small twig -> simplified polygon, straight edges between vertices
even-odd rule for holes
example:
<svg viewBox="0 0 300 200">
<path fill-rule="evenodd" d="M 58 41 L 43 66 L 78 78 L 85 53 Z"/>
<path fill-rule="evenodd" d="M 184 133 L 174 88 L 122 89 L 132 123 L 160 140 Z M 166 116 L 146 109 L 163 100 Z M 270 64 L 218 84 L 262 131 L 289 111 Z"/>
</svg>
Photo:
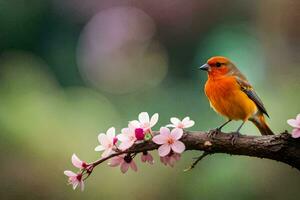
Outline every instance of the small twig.
<svg viewBox="0 0 300 200">
<path fill-rule="evenodd" d="M 204 151 L 202 155 L 196 158 L 196 160 L 191 164 L 192 165 L 183 171 L 186 172 L 192 170 L 194 167 L 195 169 L 195 167 L 198 163 L 200 161 L 207 156 L 211 154 L 212 154 L 212 153 L 205 151 Z"/>
</svg>

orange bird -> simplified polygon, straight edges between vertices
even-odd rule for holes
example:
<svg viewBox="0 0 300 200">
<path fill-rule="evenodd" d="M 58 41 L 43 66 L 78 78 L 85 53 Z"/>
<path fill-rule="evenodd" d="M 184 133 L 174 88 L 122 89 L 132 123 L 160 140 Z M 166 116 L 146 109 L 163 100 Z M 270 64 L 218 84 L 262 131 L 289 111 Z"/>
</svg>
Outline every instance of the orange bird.
<svg viewBox="0 0 300 200">
<path fill-rule="evenodd" d="M 208 75 L 208 79 L 205 85 L 205 93 L 209 100 L 211 107 L 218 113 L 224 116 L 228 119 L 225 123 L 218 127 L 214 133 L 221 130 L 228 123 L 233 120 L 241 120 L 243 121 L 235 133 L 233 140 L 234 143 L 236 137 L 240 135 L 240 130 L 246 121 L 249 120 L 257 127 L 262 135 L 273 135 L 272 130 L 268 126 L 265 120 L 264 114 L 269 117 L 269 116 L 262 102 L 251 85 L 246 78 L 232 62 L 228 58 L 217 56 L 209 59 L 206 64 L 202 65 L 199 69 L 207 71 Z"/>
</svg>

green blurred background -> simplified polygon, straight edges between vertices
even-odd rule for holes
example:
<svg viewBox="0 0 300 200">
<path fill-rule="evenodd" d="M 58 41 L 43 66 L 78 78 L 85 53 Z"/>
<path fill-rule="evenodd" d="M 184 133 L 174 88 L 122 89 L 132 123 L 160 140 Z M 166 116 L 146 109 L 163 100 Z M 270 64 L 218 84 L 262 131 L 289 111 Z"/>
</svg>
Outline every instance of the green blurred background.
<svg viewBox="0 0 300 200">
<path fill-rule="evenodd" d="M 175 168 L 167 168 L 160 163 L 157 156 L 155 166 L 143 165 L 138 161 L 139 172 L 122 175 L 120 170 L 103 165 L 94 170 L 94 174 L 87 180 L 85 192 L 75 191 L 66 184 L 65 169 L 74 169 L 69 159 L 74 152 L 81 158 L 91 162 L 101 155 L 93 150 L 98 145 L 97 134 L 114 125 L 119 130 L 142 111 L 161 114 L 159 125 L 165 125 L 172 116 L 182 117 L 189 116 L 197 122 L 191 130 L 210 130 L 225 121 L 211 109 L 203 91 L 206 74 L 196 69 L 212 55 L 224 55 L 232 59 L 247 76 L 263 100 L 271 117 L 268 121 L 274 131 L 278 133 L 286 129 L 292 130 L 285 122 L 300 112 L 300 70 L 299 66 L 300 4 L 299 0 L 236 0 L 232 1 L 218 0 L 163 0 L 125 0 L 0 0 L 0 176 L 1 180 L 0 199 L 204 199 L 300 199 L 300 173 L 288 166 L 274 161 L 220 154 L 211 156 L 202 161 L 195 170 L 187 173 L 182 172 L 199 152 L 186 152 Z M 249 122 L 241 131 L 258 135 L 256 128 Z M 231 131 L 237 129 L 238 123 L 233 123 L 225 129 Z"/>
</svg>

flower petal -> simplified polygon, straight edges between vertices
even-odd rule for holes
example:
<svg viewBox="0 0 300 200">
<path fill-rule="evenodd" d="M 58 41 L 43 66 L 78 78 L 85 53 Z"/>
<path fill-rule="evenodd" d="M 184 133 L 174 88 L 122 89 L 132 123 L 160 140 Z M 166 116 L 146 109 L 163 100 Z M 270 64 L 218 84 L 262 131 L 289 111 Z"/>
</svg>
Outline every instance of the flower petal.
<svg viewBox="0 0 300 200">
<path fill-rule="evenodd" d="M 161 127 L 160 130 L 160 135 L 169 136 L 170 134 L 170 129 L 165 127 Z"/>
<path fill-rule="evenodd" d="M 126 173 L 127 172 L 129 168 L 129 164 L 124 161 L 121 165 L 121 169 L 120 167 L 122 173 Z"/>
<path fill-rule="evenodd" d="M 76 178 L 77 174 L 69 170 L 65 170 L 67 171 L 64 171 L 64 174 L 69 177 L 74 177 L 75 176 Z"/>
<path fill-rule="evenodd" d="M 108 138 L 106 134 L 102 133 L 101 132 L 98 136 L 98 140 L 101 145 L 105 147 L 107 147 L 109 144 L 110 143 Z"/>
<path fill-rule="evenodd" d="M 102 158 L 108 157 L 110 155 L 114 152 L 112 149 L 113 148 L 109 148 L 105 150 L 102 154 Z"/>
<path fill-rule="evenodd" d="M 295 128 L 300 128 L 300 122 L 296 121 L 298 120 L 293 119 L 289 119 L 288 121 L 287 119 L 287 123 L 291 126 Z"/>
<path fill-rule="evenodd" d="M 109 141 L 112 141 L 115 136 L 115 129 L 116 128 L 112 127 L 108 129 L 106 133 L 107 137 L 108 137 Z"/>
<path fill-rule="evenodd" d="M 85 181 L 82 181 L 78 184 L 80 184 L 81 191 L 84 191 L 84 185 L 85 187 L 84 182 Z"/>
<path fill-rule="evenodd" d="M 176 125 L 181 122 L 180 119 L 176 118 L 177 117 L 173 117 L 170 119 L 171 123 L 174 123 L 172 124 Z"/>
<path fill-rule="evenodd" d="M 157 123 L 159 118 L 159 114 L 157 113 L 155 113 L 151 118 L 150 123 L 150 127 L 154 127 L 153 126 L 157 124 L 155 123 Z"/>
<path fill-rule="evenodd" d="M 82 164 L 83 162 L 75 155 L 77 154 L 73 154 L 71 160 L 73 165 L 76 167 L 81 169 L 82 168 Z"/>
<path fill-rule="evenodd" d="M 149 152 L 147 156 L 148 163 L 152 165 L 153 163 L 154 165 L 154 160 L 151 154 Z"/>
<path fill-rule="evenodd" d="M 188 123 L 186 122 L 190 121 L 190 117 L 185 117 L 182 121 L 183 124 Z"/>
<path fill-rule="evenodd" d="M 149 115 L 147 112 L 143 112 L 139 114 L 139 121 L 142 123 L 149 123 L 150 122 Z"/>
<path fill-rule="evenodd" d="M 119 145 L 119 149 L 124 150 L 129 149 L 134 143 L 134 141 L 127 140 L 129 141 L 124 141 Z"/>
<path fill-rule="evenodd" d="M 129 124 L 129 126 L 131 126 L 135 128 L 140 128 L 141 127 L 141 123 L 139 121 L 135 120 L 134 121 L 130 121 Z"/>
<path fill-rule="evenodd" d="M 183 143 L 180 141 L 175 141 L 172 145 L 171 143 L 171 147 L 173 151 L 177 153 L 181 153 L 185 150 L 185 146 L 184 143 Z"/>
<path fill-rule="evenodd" d="M 73 190 L 75 190 L 79 183 L 78 181 L 77 181 L 73 183 Z"/>
<path fill-rule="evenodd" d="M 141 160 L 142 162 L 146 162 L 147 160 L 147 155 L 145 155 L 141 154 Z"/>
<path fill-rule="evenodd" d="M 158 149 L 159 156 L 163 157 L 169 154 L 171 150 L 171 148 L 169 144 L 163 144 L 165 145 L 161 145 Z"/>
<path fill-rule="evenodd" d="M 178 128 L 174 128 L 171 132 L 170 136 L 174 139 L 177 140 L 178 140 L 182 137 L 183 133 L 183 130 Z"/>
<path fill-rule="evenodd" d="M 153 137 L 152 140 L 153 142 L 160 145 L 163 144 L 167 143 L 168 139 L 168 136 L 162 135 L 157 135 Z"/>
<path fill-rule="evenodd" d="M 123 162 L 123 157 L 119 156 L 115 156 L 117 157 L 113 157 L 112 160 L 111 158 L 108 164 L 109 166 L 114 167 L 118 166 L 119 165 Z"/>
<path fill-rule="evenodd" d="M 295 138 L 300 138 L 300 129 L 294 129 L 292 132 L 292 137 Z"/>
<path fill-rule="evenodd" d="M 129 135 L 127 134 L 122 133 L 122 134 L 117 135 L 117 139 L 122 142 L 124 141 L 128 141 L 129 139 Z"/>
<path fill-rule="evenodd" d="M 132 160 L 130 164 L 130 166 L 133 171 L 137 171 L 137 167 L 136 163 Z"/>
<path fill-rule="evenodd" d="M 98 145 L 95 149 L 95 151 L 101 151 L 105 150 L 105 147 L 101 146 L 103 145 Z"/>
<path fill-rule="evenodd" d="M 169 124 L 164 127 L 170 128 L 168 127 L 172 127 L 171 128 L 177 127 L 173 124 Z"/>
<path fill-rule="evenodd" d="M 189 121 L 184 124 L 185 126 L 185 128 L 189 128 L 193 126 L 194 126 L 195 122 L 192 120 Z"/>
<path fill-rule="evenodd" d="M 300 122 L 300 114 L 298 114 L 296 118 L 297 121 Z"/>
</svg>

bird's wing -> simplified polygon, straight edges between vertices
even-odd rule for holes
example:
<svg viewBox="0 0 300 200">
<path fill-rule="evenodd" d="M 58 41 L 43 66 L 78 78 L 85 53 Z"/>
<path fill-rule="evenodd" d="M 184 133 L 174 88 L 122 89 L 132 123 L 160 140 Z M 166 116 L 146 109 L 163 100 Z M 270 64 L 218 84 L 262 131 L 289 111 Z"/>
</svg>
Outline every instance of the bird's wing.
<svg viewBox="0 0 300 200">
<path fill-rule="evenodd" d="M 247 80 L 244 80 L 238 77 L 236 77 L 236 79 L 241 88 L 241 89 L 256 105 L 261 112 L 265 114 L 269 117 L 269 116 L 266 110 L 262 101 L 256 93 L 255 91 Z"/>
</svg>

